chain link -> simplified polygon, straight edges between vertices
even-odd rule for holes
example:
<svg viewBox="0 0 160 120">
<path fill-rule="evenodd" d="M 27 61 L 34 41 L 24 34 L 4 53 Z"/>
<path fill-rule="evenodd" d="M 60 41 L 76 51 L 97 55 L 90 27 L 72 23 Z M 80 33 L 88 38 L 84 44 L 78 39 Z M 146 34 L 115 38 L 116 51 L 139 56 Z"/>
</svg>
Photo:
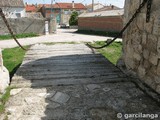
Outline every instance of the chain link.
<svg viewBox="0 0 160 120">
<path fill-rule="evenodd" d="M 152 3 L 152 0 L 148 0 L 147 7 L 146 22 L 148 23 L 150 20 L 150 16 Z"/>
<path fill-rule="evenodd" d="M 99 49 L 101 49 L 108 46 L 115 41 L 118 37 L 122 35 L 123 33 L 129 26 L 141 11 L 142 9 L 146 4 L 147 2 L 148 4 L 148 8 L 152 9 L 151 8 L 151 0 L 143 0 L 143 1 L 139 6 L 139 7 L 133 15 L 132 17 L 128 22 L 123 28 L 120 32 L 115 38 L 111 39 L 109 39 L 107 40 L 105 45 L 98 47 L 93 46 L 87 43 L 86 45 L 90 48 Z M 151 14 L 148 14 L 147 16 L 147 18 L 148 16 L 147 21 L 149 21 L 150 15 Z M 147 13 L 150 13 L 150 10 L 147 9 L 148 12 Z"/>
<path fill-rule="evenodd" d="M 1 16 L 9 31 L 11 35 L 15 41 L 19 46 L 20 47 L 24 50 L 26 50 L 18 41 L 16 38 L 16 37 L 11 28 L 2 10 L 2 8 L 0 8 L 0 16 Z"/>
</svg>

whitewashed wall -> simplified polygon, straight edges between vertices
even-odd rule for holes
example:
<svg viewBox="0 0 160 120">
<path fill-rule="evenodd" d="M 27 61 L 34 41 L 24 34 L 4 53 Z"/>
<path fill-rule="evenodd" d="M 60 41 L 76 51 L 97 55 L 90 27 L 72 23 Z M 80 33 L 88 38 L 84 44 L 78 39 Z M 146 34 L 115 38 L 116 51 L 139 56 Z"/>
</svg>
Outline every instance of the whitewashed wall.
<svg viewBox="0 0 160 120">
<path fill-rule="evenodd" d="M 2 52 L 0 47 L 0 93 L 4 93 L 6 88 L 8 87 L 10 81 L 9 74 L 8 70 L 3 66 Z"/>
<path fill-rule="evenodd" d="M 19 8 L 9 7 L 5 7 L 7 8 L 2 8 L 4 13 L 5 13 L 6 17 L 9 18 L 15 18 L 22 17 L 26 17 L 26 15 L 25 8 Z M 15 15 L 18 14 L 17 13 L 21 15 L 19 16 Z"/>
</svg>

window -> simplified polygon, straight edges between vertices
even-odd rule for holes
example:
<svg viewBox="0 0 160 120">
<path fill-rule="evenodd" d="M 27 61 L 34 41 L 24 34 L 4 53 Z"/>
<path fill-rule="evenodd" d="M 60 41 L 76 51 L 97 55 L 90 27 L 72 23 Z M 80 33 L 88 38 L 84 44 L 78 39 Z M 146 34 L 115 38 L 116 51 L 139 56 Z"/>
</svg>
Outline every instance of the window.
<svg viewBox="0 0 160 120">
<path fill-rule="evenodd" d="M 70 11 L 66 10 L 65 9 L 64 14 L 69 14 L 69 12 Z"/>
<path fill-rule="evenodd" d="M 17 18 L 21 17 L 21 14 L 19 13 L 15 13 L 15 14 Z"/>
</svg>

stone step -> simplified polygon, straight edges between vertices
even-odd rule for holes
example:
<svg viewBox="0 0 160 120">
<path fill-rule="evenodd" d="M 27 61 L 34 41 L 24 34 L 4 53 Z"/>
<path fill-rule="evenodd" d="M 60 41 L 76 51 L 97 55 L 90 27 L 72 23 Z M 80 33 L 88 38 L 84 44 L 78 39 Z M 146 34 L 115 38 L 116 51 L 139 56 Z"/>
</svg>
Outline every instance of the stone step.
<svg viewBox="0 0 160 120">
<path fill-rule="evenodd" d="M 108 83 L 121 82 L 128 82 L 127 78 L 125 77 L 116 77 L 106 78 L 106 76 L 103 76 L 99 77 L 95 77 L 91 78 L 93 77 L 74 78 L 71 78 L 67 79 L 63 78 L 59 79 L 49 79 L 37 80 L 23 79 L 25 78 L 13 79 L 13 80 L 11 84 L 11 86 L 18 87 L 46 87 L 64 85 L 64 86 L 69 85 L 75 85 L 92 84 Z"/>
<path fill-rule="evenodd" d="M 85 71 L 81 71 L 80 73 L 80 70 L 68 70 L 70 71 L 66 70 L 61 70 L 55 71 L 57 70 L 52 71 L 44 70 L 45 69 L 41 70 L 38 69 L 35 71 L 31 70 L 33 71 L 27 70 L 29 71 L 22 70 L 24 71 L 18 72 L 14 75 L 17 76 L 29 76 L 27 75 L 34 76 L 39 75 L 43 76 L 48 75 L 54 75 L 52 76 L 59 75 L 77 75 L 75 74 L 81 75 L 85 75 L 89 74 L 93 75 L 97 74 L 112 75 L 116 74 L 121 75 L 125 75 L 119 71 L 116 71 L 112 72 L 114 71 L 110 71 L 106 70 L 105 72 L 105 69 L 100 69 L 96 71 L 95 70 Z"/>
</svg>

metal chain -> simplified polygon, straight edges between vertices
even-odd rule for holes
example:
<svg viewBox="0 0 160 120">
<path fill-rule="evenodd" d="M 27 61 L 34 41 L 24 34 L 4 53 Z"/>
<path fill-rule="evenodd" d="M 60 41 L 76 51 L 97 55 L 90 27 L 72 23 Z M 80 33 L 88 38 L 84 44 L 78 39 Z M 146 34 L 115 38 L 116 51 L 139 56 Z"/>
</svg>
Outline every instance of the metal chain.
<svg viewBox="0 0 160 120">
<path fill-rule="evenodd" d="M 147 24 L 150 20 L 150 16 L 152 3 L 152 0 L 148 0 L 147 5 L 147 9 L 146 20 Z"/>
<path fill-rule="evenodd" d="M 148 1 L 152 1 L 150 0 L 143 0 L 143 1 L 139 6 L 139 7 L 136 11 L 132 17 L 125 26 L 115 38 L 111 39 L 109 39 L 107 40 L 105 45 L 98 47 L 93 46 L 87 43 L 86 45 L 91 48 L 97 49 L 101 49 L 108 46 L 115 41 L 118 37 L 122 35 L 123 33 L 133 21 L 141 11 L 142 9 L 146 4 L 148 2 L 149 6 L 148 4 L 148 7 L 151 8 L 151 2 Z M 149 11 L 149 9 L 147 13 L 151 12 Z M 148 18 L 147 21 L 149 20 Z M 149 14 L 148 16 L 150 16 Z"/>
<path fill-rule="evenodd" d="M 20 47 L 24 50 L 26 50 L 18 41 L 16 38 L 16 37 L 11 28 L 3 12 L 1 8 L 0 9 L 0 16 L 1 16 L 9 31 L 11 35 L 15 41 L 19 46 Z"/>
</svg>

